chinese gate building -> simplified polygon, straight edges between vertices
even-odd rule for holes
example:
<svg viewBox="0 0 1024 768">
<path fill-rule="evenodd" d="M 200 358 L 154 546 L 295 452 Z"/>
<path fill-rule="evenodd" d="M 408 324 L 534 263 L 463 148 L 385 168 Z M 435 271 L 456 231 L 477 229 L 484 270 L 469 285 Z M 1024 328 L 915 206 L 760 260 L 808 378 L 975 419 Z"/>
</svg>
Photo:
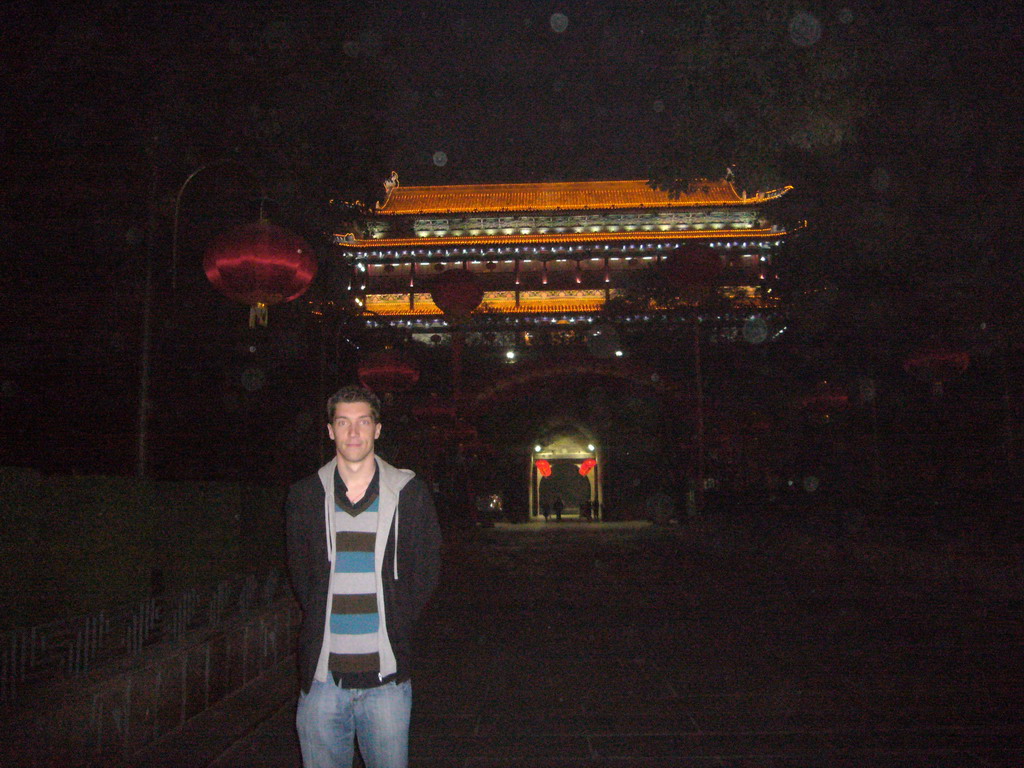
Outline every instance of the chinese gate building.
<svg viewBox="0 0 1024 768">
<path fill-rule="evenodd" d="M 657 327 L 659 332 L 682 336 L 684 325 L 717 340 L 739 339 L 746 335 L 771 336 L 779 304 L 773 294 L 773 264 L 789 232 L 773 218 L 775 204 L 791 187 L 750 194 L 737 190 L 731 180 L 697 180 L 675 195 L 640 181 L 606 181 L 435 186 L 402 186 L 394 173 L 385 184 L 386 196 L 373 209 L 364 209 L 334 237 L 338 249 L 352 269 L 351 289 L 370 329 L 400 331 L 425 348 L 449 348 L 455 370 L 462 344 L 493 350 L 496 366 L 548 344 L 548 354 L 535 357 L 530 372 L 507 365 L 479 375 L 475 387 L 454 383 L 452 396 L 460 411 L 471 416 L 503 392 L 515 397 L 516 387 L 562 369 L 562 376 L 656 376 L 635 360 L 623 360 L 619 344 L 624 328 Z M 537 469 L 557 468 L 563 454 L 585 481 L 584 503 L 566 505 L 573 514 L 602 508 L 605 463 L 599 439 L 587 425 L 577 424 L 530 441 L 528 509 L 534 518 L 549 503 L 541 490 L 548 477 Z M 681 300 L 670 306 L 656 301 L 624 303 L 625 310 L 610 323 L 608 310 L 635 291 L 637 276 L 655 274 L 678 283 Z M 714 293 L 719 308 L 713 317 L 702 314 L 692 289 L 699 284 Z M 659 386 L 672 388 L 671 377 L 663 378 Z"/>
</svg>

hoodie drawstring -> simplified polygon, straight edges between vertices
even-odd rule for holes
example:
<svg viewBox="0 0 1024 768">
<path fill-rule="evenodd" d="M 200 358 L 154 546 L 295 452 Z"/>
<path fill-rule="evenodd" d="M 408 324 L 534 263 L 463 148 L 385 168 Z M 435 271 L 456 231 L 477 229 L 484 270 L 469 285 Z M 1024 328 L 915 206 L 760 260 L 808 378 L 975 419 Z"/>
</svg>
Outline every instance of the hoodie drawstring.
<svg viewBox="0 0 1024 768">
<path fill-rule="evenodd" d="M 396 503 L 395 517 L 395 521 L 394 525 L 395 529 L 394 547 L 393 556 L 394 580 L 397 581 L 399 577 L 398 572 L 398 546 L 399 524 L 399 513 L 398 506 Z"/>
<path fill-rule="evenodd" d="M 332 474 L 329 487 L 325 488 L 325 524 L 328 556 L 328 560 L 333 564 L 334 560 L 336 543 L 333 533 L 334 522 L 333 518 L 334 506 L 334 496 L 335 490 L 333 482 L 333 472 Z"/>
</svg>

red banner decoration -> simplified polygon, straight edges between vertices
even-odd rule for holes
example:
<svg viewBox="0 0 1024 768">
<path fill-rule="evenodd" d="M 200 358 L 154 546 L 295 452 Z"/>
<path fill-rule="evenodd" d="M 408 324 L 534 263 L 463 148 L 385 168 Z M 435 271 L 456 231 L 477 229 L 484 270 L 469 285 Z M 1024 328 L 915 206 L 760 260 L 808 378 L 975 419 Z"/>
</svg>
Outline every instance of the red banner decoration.
<svg viewBox="0 0 1024 768">
<path fill-rule="evenodd" d="M 550 463 L 546 460 L 541 459 L 534 462 L 540 475 L 544 477 L 548 477 L 552 474 L 552 469 Z"/>
<path fill-rule="evenodd" d="M 589 458 L 582 462 L 579 468 L 579 472 L 581 476 L 586 476 L 595 467 L 597 463 L 595 459 Z"/>
</svg>

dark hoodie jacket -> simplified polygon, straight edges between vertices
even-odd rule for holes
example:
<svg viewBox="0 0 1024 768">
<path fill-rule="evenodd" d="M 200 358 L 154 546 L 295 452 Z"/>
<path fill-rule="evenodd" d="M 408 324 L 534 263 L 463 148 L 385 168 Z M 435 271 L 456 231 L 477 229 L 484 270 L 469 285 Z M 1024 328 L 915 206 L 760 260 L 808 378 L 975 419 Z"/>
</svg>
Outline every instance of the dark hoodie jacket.
<svg viewBox="0 0 1024 768">
<path fill-rule="evenodd" d="M 436 587 L 439 573 L 441 537 L 432 498 L 424 482 L 410 471 L 396 468 L 376 456 L 379 474 L 380 522 L 375 550 L 375 568 L 378 586 L 378 604 L 381 620 L 381 678 L 393 676 L 401 680 L 411 676 L 413 663 L 412 636 L 415 623 Z M 333 459 L 316 473 L 297 482 L 290 488 L 286 502 L 288 565 L 292 586 L 303 612 L 297 650 L 299 678 L 302 691 L 308 692 L 320 666 L 321 675 L 326 682 L 326 660 L 321 664 L 327 629 L 329 592 L 333 553 L 334 474 L 338 459 Z"/>
</svg>

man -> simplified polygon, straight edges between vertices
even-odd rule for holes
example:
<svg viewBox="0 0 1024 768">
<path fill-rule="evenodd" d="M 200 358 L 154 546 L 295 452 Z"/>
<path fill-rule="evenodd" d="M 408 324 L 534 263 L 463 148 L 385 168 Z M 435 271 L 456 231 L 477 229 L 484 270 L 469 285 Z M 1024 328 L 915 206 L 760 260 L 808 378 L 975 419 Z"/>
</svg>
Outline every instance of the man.
<svg viewBox="0 0 1024 768">
<path fill-rule="evenodd" d="M 351 768 L 356 739 L 367 768 L 405 768 L 408 763 L 408 735 L 411 710 L 412 630 L 437 583 L 441 541 L 433 501 L 425 483 L 410 470 L 397 469 L 375 455 L 374 447 L 381 431 L 379 400 L 371 391 L 351 385 L 336 392 L 327 402 L 328 434 L 335 447 L 335 457 L 314 474 L 292 485 L 286 501 L 288 562 L 293 587 L 303 612 L 297 655 L 301 688 L 296 719 L 304 768 Z"/>
</svg>

